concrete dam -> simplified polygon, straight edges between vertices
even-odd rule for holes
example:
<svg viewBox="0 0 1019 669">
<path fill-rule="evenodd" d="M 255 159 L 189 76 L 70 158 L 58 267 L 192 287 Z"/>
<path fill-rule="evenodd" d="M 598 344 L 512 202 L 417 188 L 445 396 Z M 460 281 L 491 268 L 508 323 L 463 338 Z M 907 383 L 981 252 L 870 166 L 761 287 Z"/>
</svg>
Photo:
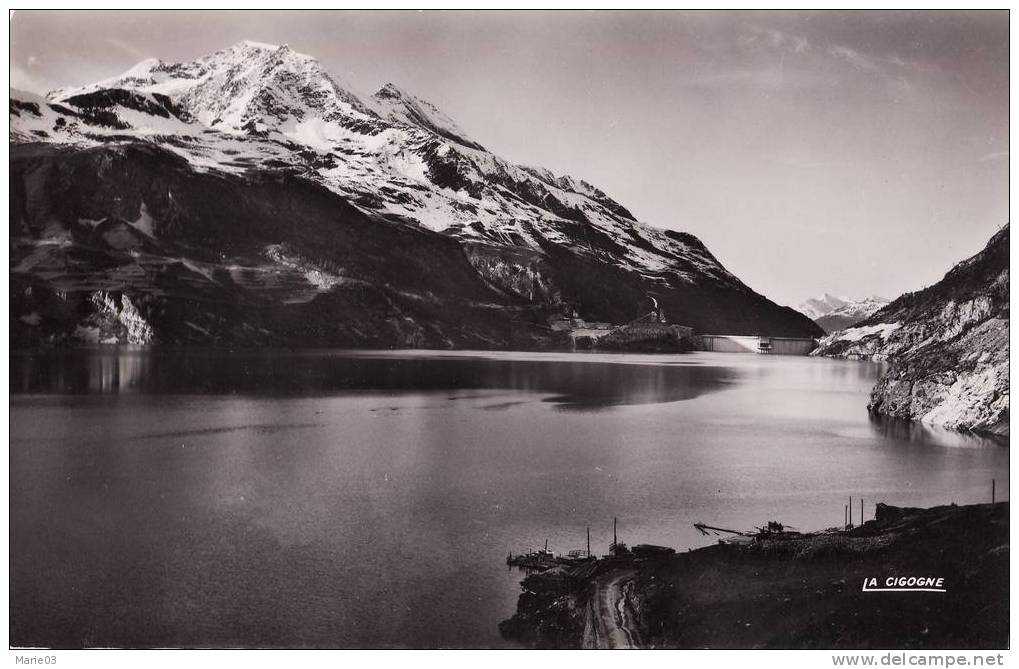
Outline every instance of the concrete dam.
<svg viewBox="0 0 1019 669">
<path fill-rule="evenodd" d="M 717 352 L 770 354 L 785 355 L 808 355 L 817 345 L 816 339 L 808 338 L 800 338 L 736 335 L 718 335 L 704 334 L 697 337 L 700 342 L 701 350 Z"/>
</svg>

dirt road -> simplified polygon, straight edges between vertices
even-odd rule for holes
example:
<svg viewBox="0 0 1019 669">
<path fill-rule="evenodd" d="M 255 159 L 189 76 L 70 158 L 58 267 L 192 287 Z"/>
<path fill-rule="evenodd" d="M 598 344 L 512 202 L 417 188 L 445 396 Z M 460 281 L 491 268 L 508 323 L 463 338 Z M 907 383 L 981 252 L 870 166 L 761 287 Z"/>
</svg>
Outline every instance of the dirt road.
<svg viewBox="0 0 1019 669">
<path fill-rule="evenodd" d="M 641 647 L 640 637 L 628 598 L 632 591 L 636 570 L 616 571 L 596 579 L 587 605 L 583 644 L 584 649 L 632 649 Z"/>
</svg>

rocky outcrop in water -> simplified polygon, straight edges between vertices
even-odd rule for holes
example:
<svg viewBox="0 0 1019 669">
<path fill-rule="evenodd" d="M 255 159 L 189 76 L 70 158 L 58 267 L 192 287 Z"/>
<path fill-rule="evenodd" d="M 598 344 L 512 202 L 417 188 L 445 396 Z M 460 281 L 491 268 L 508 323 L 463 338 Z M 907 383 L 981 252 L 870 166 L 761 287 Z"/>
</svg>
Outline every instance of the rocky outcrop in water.
<svg viewBox="0 0 1019 669">
<path fill-rule="evenodd" d="M 891 363 L 871 393 L 869 410 L 889 416 L 920 421 L 933 425 L 1006 435 L 1009 431 L 1009 225 L 997 232 L 981 252 L 955 266 L 939 283 L 917 292 L 905 294 L 857 325 L 824 338 L 812 355 L 885 360 Z"/>
</svg>

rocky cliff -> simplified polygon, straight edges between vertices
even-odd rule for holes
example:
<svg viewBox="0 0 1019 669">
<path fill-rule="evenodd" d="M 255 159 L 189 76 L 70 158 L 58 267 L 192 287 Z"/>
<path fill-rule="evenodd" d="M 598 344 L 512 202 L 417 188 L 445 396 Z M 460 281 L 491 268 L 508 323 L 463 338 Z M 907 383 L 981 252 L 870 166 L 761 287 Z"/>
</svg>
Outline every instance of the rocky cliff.
<svg viewBox="0 0 1019 669">
<path fill-rule="evenodd" d="M 1000 434 L 1009 433 L 1009 225 L 998 231 L 982 251 L 955 266 L 941 281 L 923 290 L 903 295 L 857 325 L 824 338 L 813 355 L 888 360 L 889 366 L 872 392 L 869 410 L 894 417 L 919 420 L 932 425 Z"/>
</svg>

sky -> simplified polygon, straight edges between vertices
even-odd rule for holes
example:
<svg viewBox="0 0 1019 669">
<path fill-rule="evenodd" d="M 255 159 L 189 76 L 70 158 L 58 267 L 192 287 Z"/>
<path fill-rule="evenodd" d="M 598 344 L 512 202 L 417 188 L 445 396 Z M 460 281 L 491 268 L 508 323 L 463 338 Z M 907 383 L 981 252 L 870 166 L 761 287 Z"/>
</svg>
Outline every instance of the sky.
<svg viewBox="0 0 1019 669">
<path fill-rule="evenodd" d="M 489 150 L 513 161 L 576 176 L 595 184 L 646 223 L 698 235 L 725 266 L 755 290 L 782 304 L 793 305 L 826 292 L 852 298 L 877 294 L 888 298 L 935 283 L 954 263 L 974 253 L 1008 220 L 1008 11 L 805 12 L 439 11 L 284 12 L 248 11 L 210 12 L 17 12 L 11 22 L 11 86 L 39 93 L 117 75 L 144 58 L 187 61 L 246 39 L 285 45 L 312 56 L 362 94 L 370 94 L 389 81 L 435 104 Z"/>
</svg>

